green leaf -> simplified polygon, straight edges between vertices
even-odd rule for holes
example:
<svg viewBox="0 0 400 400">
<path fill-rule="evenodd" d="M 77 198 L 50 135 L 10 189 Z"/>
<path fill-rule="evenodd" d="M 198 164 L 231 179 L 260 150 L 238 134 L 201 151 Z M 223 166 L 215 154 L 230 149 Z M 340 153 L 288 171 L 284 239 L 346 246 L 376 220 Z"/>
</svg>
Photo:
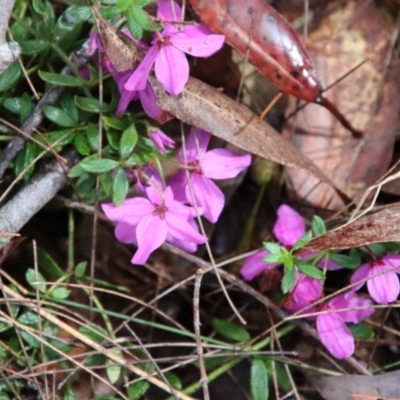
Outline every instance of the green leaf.
<svg viewBox="0 0 400 400">
<path fill-rule="evenodd" d="M 368 325 L 364 323 L 361 323 L 357 324 L 348 324 L 348 327 L 351 332 L 356 339 L 366 340 L 370 340 L 374 338 L 375 334 L 374 330 Z"/>
<path fill-rule="evenodd" d="M 38 153 L 38 146 L 32 142 L 28 142 L 25 146 L 17 155 L 15 161 L 14 170 L 16 175 L 18 175 L 24 171 L 28 166 L 32 164 L 33 159 L 35 158 Z M 33 172 L 34 167 L 33 165 L 24 173 L 23 178 L 25 180 L 29 179 Z"/>
<path fill-rule="evenodd" d="M 342 254 L 336 253 L 331 253 L 329 256 L 330 259 L 336 263 L 344 267 L 352 270 L 357 268 L 361 263 L 361 258 L 357 249 L 354 248 L 350 250 L 349 255 Z"/>
<path fill-rule="evenodd" d="M 64 287 L 58 287 L 53 290 L 52 290 L 51 294 L 50 294 L 52 298 L 59 299 L 64 299 L 68 298 L 71 292 L 70 290 Z"/>
<path fill-rule="evenodd" d="M 323 272 L 317 267 L 311 264 L 304 263 L 300 261 L 299 260 L 296 264 L 298 268 L 302 273 L 315 279 L 321 280 L 325 280 L 325 276 Z"/>
<path fill-rule="evenodd" d="M 36 55 L 47 48 L 50 45 L 46 41 L 38 39 L 32 39 L 28 40 L 20 41 L 19 44 L 21 48 L 22 54 L 28 56 L 32 56 Z"/>
<path fill-rule="evenodd" d="M 44 81 L 55 85 L 62 86 L 75 87 L 79 87 L 83 86 L 84 82 L 82 79 L 74 76 L 62 74 L 47 72 L 39 70 L 38 73 L 39 77 Z"/>
<path fill-rule="evenodd" d="M 93 151 L 97 151 L 99 143 L 98 144 L 99 134 L 99 128 L 98 124 L 88 124 L 87 128 L 85 134 L 86 132 L 87 139 L 91 148 Z"/>
<path fill-rule="evenodd" d="M 76 106 L 85 111 L 93 113 L 99 113 L 100 111 L 104 112 L 108 112 L 112 111 L 112 107 L 108 104 L 104 103 L 102 105 L 102 110 L 100 110 L 100 103 L 98 99 L 88 98 L 79 96 L 75 96 L 74 99 Z"/>
<path fill-rule="evenodd" d="M 43 109 L 44 115 L 51 121 L 63 127 L 70 128 L 75 127 L 77 123 L 77 122 L 72 119 L 71 116 L 61 109 L 51 106 L 44 106 Z"/>
<path fill-rule="evenodd" d="M 38 325 L 38 316 L 36 313 L 29 311 L 22 313 L 17 319 L 19 323 L 30 326 L 35 327 Z"/>
<path fill-rule="evenodd" d="M 127 18 L 128 20 L 128 27 L 130 31 L 130 32 L 135 39 L 141 39 L 143 35 L 143 29 L 136 19 L 135 16 L 134 11 L 135 7 L 131 7 L 128 12 Z"/>
<path fill-rule="evenodd" d="M 115 176 L 113 181 L 112 198 L 114 204 L 117 205 L 123 203 L 126 198 L 128 192 L 129 186 L 129 182 L 126 175 L 125 171 L 121 168 L 119 168 Z"/>
<path fill-rule="evenodd" d="M 264 241 L 263 246 L 270 254 L 274 254 L 281 255 L 282 251 L 281 252 L 281 247 L 279 244 L 272 242 L 265 242 Z"/>
<path fill-rule="evenodd" d="M 40 347 L 40 343 L 39 340 L 26 331 L 21 331 L 20 334 L 22 338 L 27 344 L 33 348 L 38 348 Z"/>
<path fill-rule="evenodd" d="M 78 153 L 84 156 L 90 155 L 91 151 L 87 138 L 87 136 L 83 133 L 85 132 L 77 132 L 73 143 Z"/>
<path fill-rule="evenodd" d="M 75 23 L 88 20 L 92 15 L 90 8 L 90 7 L 83 5 L 73 4 L 72 6 L 68 7 L 64 14 L 69 16 L 67 18 L 75 20 Z"/>
<path fill-rule="evenodd" d="M 89 323 L 84 326 L 79 327 L 79 332 L 96 342 L 99 343 L 103 341 L 104 339 L 108 337 L 107 331 L 104 329 L 94 324 L 90 323 Z"/>
<path fill-rule="evenodd" d="M 128 127 L 128 124 L 123 120 L 119 118 L 103 116 L 103 121 L 106 128 L 110 127 L 118 130 L 123 131 Z"/>
<path fill-rule="evenodd" d="M 113 365 L 114 366 L 109 366 L 106 368 L 106 372 L 109 380 L 111 384 L 114 384 L 119 378 L 121 374 L 121 368 L 122 367 Z"/>
<path fill-rule="evenodd" d="M 67 114 L 71 116 L 71 117 L 74 121 L 78 121 L 79 117 L 78 109 L 75 104 L 73 96 L 67 91 L 65 91 L 61 97 L 60 102 L 61 107 Z"/>
<path fill-rule="evenodd" d="M 68 174 L 69 177 L 72 178 L 76 178 L 86 173 L 86 172 L 79 163 L 73 167 L 71 169 Z"/>
<path fill-rule="evenodd" d="M 292 269 L 286 270 L 286 271 L 281 282 L 281 288 L 283 293 L 285 294 L 289 292 L 293 287 L 295 283 L 296 279 L 296 271 L 293 267 Z"/>
<path fill-rule="evenodd" d="M 136 400 L 142 398 L 142 397 L 146 392 L 149 388 L 150 386 L 149 382 L 145 380 L 142 380 L 129 385 L 127 389 L 128 395 L 129 400 Z"/>
<path fill-rule="evenodd" d="M 133 124 L 127 128 L 122 134 L 122 135 L 120 143 L 120 154 L 122 158 L 124 158 L 128 157 L 136 145 L 138 140 L 138 134 L 136 128 L 134 124 Z"/>
<path fill-rule="evenodd" d="M 58 278 L 64 275 L 64 271 L 59 267 L 57 263 L 47 252 L 40 248 L 38 248 L 37 251 L 38 258 L 38 262 L 40 267 L 40 269 L 44 271 L 50 275 L 55 277 Z"/>
<path fill-rule="evenodd" d="M 264 363 L 261 359 L 257 358 L 253 360 L 251 367 L 251 376 L 250 380 L 251 386 L 251 391 L 253 400 L 268 400 L 269 395 L 268 376 L 267 369 Z"/>
<path fill-rule="evenodd" d="M 170 372 L 166 372 L 164 375 L 172 387 L 178 390 L 181 390 L 182 388 L 182 383 L 178 376 Z"/>
<path fill-rule="evenodd" d="M 38 275 L 36 279 L 36 273 L 34 269 L 30 268 L 28 268 L 25 275 L 27 283 L 31 286 L 36 290 L 37 288 L 40 292 L 44 293 L 46 290 L 46 285 L 40 282 L 44 282 L 45 282 L 45 280 L 43 276 L 38 272 Z M 38 284 L 35 284 L 35 282 L 39 282 Z"/>
<path fill-rule="evenodd" d="M 121 12 L 126 11 L 132 3 L 132 0 L 117 0 L 117 4 L 116 5 L 117 9 Z"/>
<path fill-rule="evenodd" d="M 314 235 L 315 236 L 319 236 L 327 232 L 326 231 L 326 230 L 324 221 L 319 216 L 315 215 L 313 216 L 312 225 L 312 231 Z"/>
<path fill-rule="evenodd" d="M 108 172 L 100 175 L 100 181 L 101 187 L 107 197 L 110 197 L 112 194 L 114 182 L 114 180 L 111 173 L 109 172 Z"/>
<path fill-rule="evenodd" d="M 146 11 L 145 11 L 140 7 L 135 5 L 130 8 L 129 11 L 140 27 L 144 30 L 149 31 L 153 31 L 154 29 L 151 23 L 150 22 L 149 17 Z"/>
<path fill-rule="evenodd" d="M 263 261 L 269 264 L 278 263 L 282 263 L 282 255 L 280 254 L 270 254 L 264 258 L 263 257 Z"/>
<path fill-rule="evenodd" d="M 232 322 L 217 318 L 213 318 L 213 326 L 216 331 L 222 335 L 230 339 L 240 342 L 246 341 L 250 340 L 250 335 L 246 329 L 233 323 Z"/>
<path fill-rule="evenodd" d="M 299 239 L 293 247 L 292 250 L 293 251 L 297 250 L 305 246 L 312 238 L 312 232 L 310 231 L 308 231 Z"/>
<path fill-rule="evenodd" d="M 7 69 L 0 75 L 0 92 L 1 92 L 5 91 L 14 87 L 17 81 L 20 77 L 22 73 L 19 62 L 15 61 L 16 62 L 11 63 Z"/>
<path fill-rule="evenodd" d="M 105 159 L 91 159 L 87 160 L 87 159 L 82 160 L 80 164 L 83 169 L 88 172 L 95 173 L 102 173 L 110 171 L 118 166 L 119 164 L 117 161 L 109 159 L 103 158 Z"/>
<path fill-rule="evenodd" d="M 275 362 L 274 368 L 273 368 L 271 359 L 263 357 L 263 361 L 267 369 L 268 377 L 272 380 L 275 376 L 277 380 L 279 386 L 286 390 L 288 390 L 292 389 L 292 385 L 287 372 L 286 370 L 280 362 Z"/>
<path fill-rule="evenodd" d="M 75 278 L 78 279 L 82 279 L 85 274 L 87 266 L 87 262 L 80 262 L 80 263 L 76 265 L 74 273 Z"/>
</svg>

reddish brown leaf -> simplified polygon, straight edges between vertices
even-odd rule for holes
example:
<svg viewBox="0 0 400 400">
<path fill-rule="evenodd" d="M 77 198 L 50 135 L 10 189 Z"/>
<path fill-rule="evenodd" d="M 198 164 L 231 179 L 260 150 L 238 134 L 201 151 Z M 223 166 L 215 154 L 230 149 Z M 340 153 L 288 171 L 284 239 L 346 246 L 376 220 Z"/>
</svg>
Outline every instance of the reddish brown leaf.
<svg viewBox="0 0 400 400">
<path fill-rule="evenodd" d="M 283 91 L 303 100 L 319 104 L 327 109 L 348 129 L 358 138 L 362 133 L 354 129 L 333 103 L 326 98 L 322 96 L 322 89 L 312 60 L 299 36 L 286 19 L 272 7 L 263 0 L 248 0 L 244 2 L 240 0 L 219 0 L 212 2 L 205 0 L 189 0 L 196 11 L 210 28 L 214 31 L 225 35 L 226 41 L 230 44 L 241 54 L 247 58 L 266 77 Z"/>
<path fill-rule="evenodd" d="M 321 251 L 333 249 L 346 249 L 375 243 L 400 241 L 400 203 L 396 203 L 384 209 L 373 214 L 359 219 L 336 230 L 327 233 L 311 240 L 300 252 L 317 251 Z"/>
</svg>

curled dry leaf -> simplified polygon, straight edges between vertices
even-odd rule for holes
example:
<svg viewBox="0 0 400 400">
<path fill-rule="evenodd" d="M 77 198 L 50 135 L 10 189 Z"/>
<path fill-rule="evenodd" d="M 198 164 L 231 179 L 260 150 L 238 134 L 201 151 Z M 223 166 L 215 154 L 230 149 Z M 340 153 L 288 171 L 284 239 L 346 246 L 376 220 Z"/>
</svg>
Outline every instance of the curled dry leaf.
<svg viewBox="0 0 400 400">
<path fill-rule="evenodd" d="M 363 139 L 359 141 L 352 139 L 351 135 L 323 108 L 310 104 L 287 123 L 284 134 L 291 139 L 296 148 L 306 154 L 334 181 L 336 185 L 352 197 L 357 195 L 379 179 L 384 173 L 389 165 L 394 143 L 394 136 L 400 104 L 399 76 L 399 65 L 395 56 L 388 69 L 388 62 L 391 58 L 390 35 L 383 20 L 375 7 L 375 3 L 356 0 L 346 2 L 345 6 L 335 8 L 330 14 L 315 22 L 318 26 L 309 32 L 308 48 L 315 61 L 319 75 L 325 85 L 331 84 L 363 61 L 367 60 L 362 66 L 341 82 L 330 89 L 327 93 L 332 102 L 348 116 L 353 124 L 365 132 Z M 310 178 L 299 169 L 288 169 L 287 181 L 291 197 L 299 198 L 319 207 L 337 210 L 342 208 L 343 202 L 332 189 Z M 295 99 L 290 99 L 288 115 L 296 109 L 297 103 Z"/>
<path fill-rule="evenodd" d="M 231 99 L 215 89 L 194 78 L 190 78 L 183 92 L 178 96 L 169 95 L 158 81 L 153 77 L 148 77 L 157 99 L 157 105 L 186 123 L 201 128 L 226 141 L 246 151 L 283 165 L 299 168 L 327 184 L 332 185 L 331 181 L 305 156 L 295 150 L 293 146 L 273 129 L 269 124 L 263 121 L 259 122 L 258 117 L 246 107 Z"/>
<path fill-rule="evenodd" d="M 312 251 L 323 251 L 333 249 L 345 249 L 367 245 L 375 243 L 390 242 L 400 241 L 400 203 L 390 205 L 384 209 L 373 214 L 357 220 L 336 230 L 327 233 L 311 240 L 305 247 L 301 249 L 301 253 Z"/>
</svg>

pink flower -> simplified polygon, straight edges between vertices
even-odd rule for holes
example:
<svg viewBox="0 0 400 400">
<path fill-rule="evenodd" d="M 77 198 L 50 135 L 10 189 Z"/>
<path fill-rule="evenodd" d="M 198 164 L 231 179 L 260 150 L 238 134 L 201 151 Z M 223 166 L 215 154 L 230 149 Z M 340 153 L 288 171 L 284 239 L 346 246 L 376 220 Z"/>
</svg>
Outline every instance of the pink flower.
<svg viewBox="0 0 400 400">
<path fill-rule="evenodd" d="M 157 148 L 160 153 L 163 154 L 165 153 L 165 146 L 172 148 L 174 147 L 175 143 L 172 139 L 171 139 L 159 129 L 157 129 L 153 128 L 153 129 L 149 134 L 150 139 L 151 139 Z"/>
<path fill-rule="evenodd" d="M 367 286 L 370 296 L 379 304 L 388 304 L 388 303 L 396 300 L 399 294 L 400 290 L 399 280 L 396 274 L 400 274 L 400 255 L 388 254 L 382 258 L 374 260 L 359 267 L 352 276 L 350 282 L 354 283 L 367 278 Z M 354 291 L 362 287 L 364 283 L 361 283 L 353 287 Z M 372 278 L 370 278 L 375 275 L 379 275 Z M 399 267 L 395 269 L 394 267 Z"/>
<path fill-rule="evenodd" d="M 290 250 L 299 239 L 305 234 L 306 230 L 305 221 L 299 213 L 289 206 L 283 203 L 278 209 L 277 212 L 278 217 L 273 228 L 273 233 L 278 240 L 286 249 Z M 240 272 L 244 279 L 249 280 L 253 279 L 264 270 L 275 267 L 280 264 L 272 263 L 267 263 L 263 260 L 269 253 L 265 250 L 260 250 L 259 252 L 247 258 L 246 259 L 240 271 Z M 324 257 L 318 264 L 320 268 L 324 267 L 327 262 L 327 270 L 335 270 L 343 267 Z M 315 253 L 303 253 L 300 258 L 306 258 L 310 257 Z"/>
<path fill-rule="evenodd" d="M 217 221 L 224 205 L 224 195 L 218 187 L 211 179 L 223 179 L 236 177 L 242 171 L 251 164 L 251 155 L 240 156 L 232 151 L 224 149 L 215 149 L 206 151 L 211 135 L 207 132 L 198 128 L 192 128 L 188 136 L 185 147 L 186 149 L 186 161 L 190 176 L 190 180 L 197 206 L 204 207 L 204 217 L 211 222 Z M 184 202 L 186 201 L 193 205 L 192 196 L 185 171 L 181 171 L 171 180 L 170 185 L 173 189 L 175 198 L 180 201 Z M 181 164 L 185 163 L 184 153 L 182 148 L 179 153 L 179 160 Z M 198 149 L 196 143 L 196 135 L 198 140 Z"/>
<path fill-rule="evenodd" d="M 374 310 L 371 307 L 371 301 L 355 295 L 353 290 L 333 298 L 330 302 L 310 307 L 303 312 L 307 313 L 311 313 L 315 311 L 325 311 L 315 317 L 307 317 L 311 320 L 316 320 L 316 326 L 318 334 L 322 343 L 329 351 L 334 356 L 339 359 L 347 358 L 353 354 L 355 345 L 353 336 L 346 325 L 346 322 L 357 324 L 367 317 L 373 314 Z M 298 274 L 296 283 L 293 290 L 282 304 L 292 312 L 296 312 L 306 307 L 319 300 L 322 295 L 322 282 L 301 274 Z M 341 309 L 346 311 L 334 312 L 328 312 Z"/>
<path fill-rule="evenodd" d="M 224 36 L 213 34 L 205 27 L 201 25 L 195 26 L 191 25 L 187 25 L 180 29 L 169 23 L 160 35 L 155 33 L 150 47 L 142 61 L 138 67 L 133 73 L 125 84 L 125 89 L 131 91 L 144 90 L 150 70 L 154 63 L 156 77 L 170 94 L 177 95 L 182 92 L 189 77 L 189 65 L 184 53 L 199 57 L 209 57 L 222 47 L 224 40 Z M 181 20 L 181 9 L 174 1 L 174 13 L 171 7 L 171 1 L 158 1 L 158 17 L 168 21 Z"/>
<path fill-rule="evenodd" d="M 353 354 L 355 346 L 354 341 L 354 337 L 345 323 L 347 322 L 358 323 L 363 319 L 373 314 L 374 310 L 370 308 L 371 304 L 370 300 L 360 298 L 354 294 L 354 291 L 350 291 L 335 298 L 328 303 L 318 307 L 319 311 L 335 310 L 340 309 L 347 309 L 347 311 L 332 313 L 327 313 L 321 314 L 316 317 L 316 326 L 321 342 L 329 351 L 333 356 L 339 359 L 344 359 L 349 357 Z M 353 310 L 357 307 L 363 307 L 363 310 Z"/>
<path fill-rule="evenodd" d="M 138 249 L 131 261 L 134 264 L 144 264 L 152 252 L 159 247 L 166 241 L 175 242 L 184 246 L 191 251 L 195 250 L 198 244 L 202 244 L 206 242 L 207 238 L 199 233 L 193 226 L 194 211 L 193 208 L 185 206 L 174 200 L 172 190 L 168 187 L 161 193 L 152 185 L 145 188 L 148 199 L 139 197 L 128 199 L 120 206 L 115 206 L 112 204 L 103 204 L 102 208 L 108 218 L 118 223 L 115 232 L 117 239 L 124 243 L 137 243 Z"/>
</svg>

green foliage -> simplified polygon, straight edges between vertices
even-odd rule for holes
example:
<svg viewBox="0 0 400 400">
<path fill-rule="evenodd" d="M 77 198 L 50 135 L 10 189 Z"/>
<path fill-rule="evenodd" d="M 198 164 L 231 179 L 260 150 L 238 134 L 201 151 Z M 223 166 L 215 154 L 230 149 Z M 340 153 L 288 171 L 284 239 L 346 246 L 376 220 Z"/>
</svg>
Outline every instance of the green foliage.
<svg viewBox="0 0 400 400">
<path fill-rule="evenodd" d="M 263 361 L 259 358 L 255 358 L 252 363 L 251 368 L 250 383 L 253 400 L 268 400 L 269 396 L 268 377 L 267 369 Z"/>
<path fill-rule="evenodd" d="M 226 337 L 235 341 L 242 342 L 250 340 L 250 335 L 246 329 L 233 323 L 232 322 L 217 318 L 213 318 L 213 326 L 216 331 L 220 334 Z"/>
</svg>

